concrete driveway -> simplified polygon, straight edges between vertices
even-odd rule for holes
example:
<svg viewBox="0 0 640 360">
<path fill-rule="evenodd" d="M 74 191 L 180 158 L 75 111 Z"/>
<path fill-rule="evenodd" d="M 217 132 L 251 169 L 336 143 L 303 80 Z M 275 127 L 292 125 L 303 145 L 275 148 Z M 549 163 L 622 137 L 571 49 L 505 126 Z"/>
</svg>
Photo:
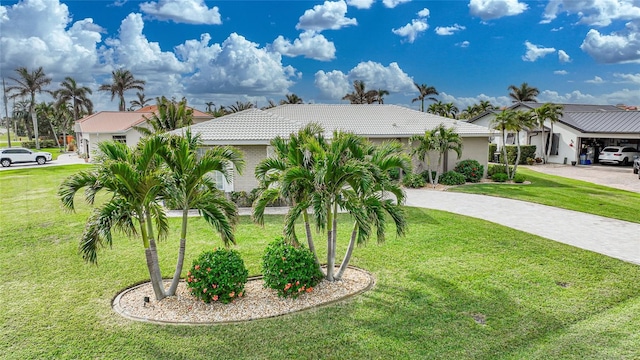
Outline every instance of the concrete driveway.
<svg viewBox="0 0 640 360">
<path fill-rule="evenodd" d="M 543 173 L 565 177 L 580 180 L 611 187 L 640 193 L 640 180 L 637 174 L 633 174 L 632 166 L 604 165 L 597 164 L 595 165 L 579 165 L 575 166 L 555 164 L 548 164 L 544 165 L 522 166 L 522 167 Z"/>
</svg>

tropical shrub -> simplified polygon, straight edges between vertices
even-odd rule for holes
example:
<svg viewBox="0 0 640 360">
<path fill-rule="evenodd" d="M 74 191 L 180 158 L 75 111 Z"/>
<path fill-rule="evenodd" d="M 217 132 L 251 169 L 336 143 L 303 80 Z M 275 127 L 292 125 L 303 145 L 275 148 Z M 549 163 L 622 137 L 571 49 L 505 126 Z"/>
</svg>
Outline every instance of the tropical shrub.
<svg viewBox="0 0 640 360">
<path fill-rule="evenodd" d="M 206 303 L 215 302 L 229 303 L 235 299 L 243 296 L 245 285 L 248 279 L 248 272 L 242 259 L 237 251 L 222 248 L 204 252 L 193 262 L 192 268 L 187 274 L 186 283 L 192 294 L 197 298 L 202 300 Z"/>
<path fill-rule="evenodd" d="M 506 170 L 505 165 L 501 164 L 489 164 L 487 170 L 487 177 L 492 178 L 493 175 L 497 173 L 506 173 Z M 509 166 L 510 173 L 511 172 L 513 171 L 513 166 Z"/>
<path fill-rule="evenodd" d="M 302 292 L 311 292 L 316 285 L 321 281 L 324 276 L 315 260 L 311 251 L 303 247 L 296 247 L 284 241 L 283 238 L 279 238 L 268 245 L 262 260 L 262 266 L 264 286 L 276 290 L 280 297 L 288 297 L 297 298 Z"/>
<path fill-rule="evenodd" d="M 508 180 L 508 175 L 505 173 L 496 173 L 492 175 L 491 179 L 495 182 L 504 182 Z"/>
<path fill-rule="evenodd" d="M 522 174 L 517 174 L 513 177 L 513 181 L 516 183 L 524 183 L 524 182 L 526 179 L 526 177 Z"/>
<path fill-rule="evenodd" d="M 484 172 L 484 168 L 477 160 L 468 159 L 458 162 L 454 169 L 454 171 L 463 175 L 466 182 L 471 182 L 475 183 L 480 181 L 482 179 Z"/>
<path fill-rule="evenodd" d="M 421 174 L 412 173 L 408 173 L 410 174 L 405 175 L 402 181 L 402 182 L 405 187 L 414 188 L 420 188 L 425 186 L 427 182 L 426 182 Z"/>
<path fill-rule="evenodd" d="M 58 146 L 55 140 L 51 139 L 41 139 L 40 142 L 40 147 L 43 148 L 53 148 Z M 36 145 L 35 140 L 30 140 L 28 141 L 22 141 L 21 143 L 22 147 L 28 148 L 31 149 L 35 149 Z"/>
<path fill-rule="evenodd" d="M 491 143 L 490 145 L 489 143 L 489 148 L 488 161 L 490 162 L 494 162 L 494 155 L 497 151 L 497 144 Z"/>
<path fill-rule="evenodd" d="M 446 172 L 440 176 L 439 183 L 445 185 L 460 185 L 465 184 L 466 180 L 464 175 L 460 173 L 453 171 L 449 171 L 447 172 Z"/>
</svg>

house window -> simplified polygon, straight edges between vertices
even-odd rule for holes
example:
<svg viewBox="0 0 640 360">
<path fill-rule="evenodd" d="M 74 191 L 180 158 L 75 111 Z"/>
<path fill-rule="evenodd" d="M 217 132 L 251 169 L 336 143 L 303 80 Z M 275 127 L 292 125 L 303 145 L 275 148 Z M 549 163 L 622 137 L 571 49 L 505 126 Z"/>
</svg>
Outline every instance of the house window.
<svg viewBox="0 0 640 360">
<path fill-rule="evenodd" d="M 114 135 L 113 134 L 112 139 L 114 142 L 119 142 L 124 144 L 128 143 L 126 141 L 126 135 Z"/>
<path fill-rule="evenodd" d="M 559 139 L 560 135 L 555 133 L 553 134 L 547 134 L 547 151 L 549 146 L 551 146 L 551 150 L 549 154 L 552 155 L 558 155 Z M 551 141 L 549 141 L 549 137 L 551 137 Z"/>
<path fill-rule="evenodd" d="M 233 168 L 232 164 L 228 170 L 231 176 L 228 183 L 227 181 L 222 173 L 218 171 L 213 171 L 208 173 L 208 177 L 214 181 L 217 189 L 226 192 L 232 192 L 234 188 L 233 183 L 233 174 L 234 176 Z M 197 154 L 199 158 L 203 156 L 207 152 L 208 148 L 201 147 L 197 149 Z"/>
<path fill-rule="evenodd" d="M 508 133 L 506 139 L 505 144 L 510 145 L 514 145 L 515 143 L 515 134 L 513 133 Z"/>
</svg>

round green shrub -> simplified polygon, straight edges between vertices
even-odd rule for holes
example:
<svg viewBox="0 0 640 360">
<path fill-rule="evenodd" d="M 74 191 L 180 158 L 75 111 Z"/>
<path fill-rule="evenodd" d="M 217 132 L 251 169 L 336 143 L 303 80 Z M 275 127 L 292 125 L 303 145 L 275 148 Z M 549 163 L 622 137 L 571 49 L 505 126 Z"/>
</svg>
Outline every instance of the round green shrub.
<svg viewBox="0 0 640 360">
<path fill-rule="evenodd" d="M 197 298 L 202 300 L 206 303 L 213 301 L 219 301 L 226 304 L 237 298 L 242 297 L 244 293 L 244 288 L 248 278 L 248 272 L 241 257 L 237 251 L 226 249 L 215 249 L 211 251 L 204 252 L 194 261 L 191 269 L 187 274 L 186 283 L 192 294 Z"/>
<path fill-rule="evenodd" d="M 527 179 L 526 178 L 524 175 L 520 174 L 516 174 L 513 179 L 514 182 L 517 183 L 525 183 L 523 182 Z"/>
<path fill-rule="evenodd" d="M 466 180 L 464 175 L 460 173 L 453 171 L 448 171 L 440 176 L 439 183 L 445 185 L 461 185 L 466 183 Z"/>
<path fill-rule="evenodd" d="M 311 292 L 316 285 L 322 280 L 323 275 L 315 261 L 311 251 L 303 247 L 296 247 L 287 243 L 280 237 L 268 245 L 262 259 L 262 266 L 264 286 L 276 290 L 279 297 L 290 297 L 295 298 L 304 292 Z"/>
<path fill-rule="evenodd" d="M 506 182 L 508 179 L 508 175 L 505 173 L 496 173 L 492 175 L 491 179 L 495 182 Z"/>
<path fill-rule="evenodd" d="M 420 188 L 425 186 L 426 182 L 423 177 L 419 174 L 412 173 L 410 174 L 405 175 L 402 181 L 404 186 L 406 187 L 413 188 Z"/>
<path fill-rule="evenodd" d="M 482 178 L 484 173 L 484 168 L 477 160 L 468 159 L 458 162 L 454 169 L 454 171 L 463 175 L 464 175 L 466 182 L 471 182 L 475 183 L 479 182 Z"/>
</svg>

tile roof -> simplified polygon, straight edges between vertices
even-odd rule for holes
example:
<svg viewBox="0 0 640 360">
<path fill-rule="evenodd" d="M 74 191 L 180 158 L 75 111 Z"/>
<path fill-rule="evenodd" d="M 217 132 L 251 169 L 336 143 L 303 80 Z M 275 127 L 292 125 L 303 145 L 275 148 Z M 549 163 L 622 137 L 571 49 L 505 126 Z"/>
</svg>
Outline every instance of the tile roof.
<svg viewBox="0 0 640 360">
<path fill-rule="evenodd" d="M 193 116 L 196 117 L 200 118 L 202 117 L 211 119 L 213 117 L 212 115 L 194 108 L 188 107 L 189 109 L 193 110 Z M 157 105 L 150 105 L 134 111 L 138 112 L 155 112 L 157 109 Z"/>
<path fill-rule="evenodd" d="M 421 112 L 395 105 L 372 104 L 368 105 L 333 104 L 296 104 L 294 105 L 283 105 L 264 110 L 252 109 L 228 115 L 192 126 L 192 131 L 200 132 L 204 143 L 221 143 L 225 141 L 242 142 L 262 141 L 267 142 L 277 135 L 286 136 L 297 131 L 306 124 L 312 122 L 320 123 L 329 134 L 335 130 L 349 131 L 370 138 L 408 137 L 429 130 L 442 123 L 449 127 L 455 127 L 461 136 L 490 136 L 492 131 L 485 127 Z"/>
<path fill-rule="evenodd" d="M 130 112 L 110 111 L 103 111 L 87 116 L 77 121 L 76 125 L 80 127 L 82 133 L 121 133 L 126 131 L 132 127 L 140 124 L 145 121 L 144 116 L 151 116 L 152 112 L 128 111 Z"/>
</svg>

